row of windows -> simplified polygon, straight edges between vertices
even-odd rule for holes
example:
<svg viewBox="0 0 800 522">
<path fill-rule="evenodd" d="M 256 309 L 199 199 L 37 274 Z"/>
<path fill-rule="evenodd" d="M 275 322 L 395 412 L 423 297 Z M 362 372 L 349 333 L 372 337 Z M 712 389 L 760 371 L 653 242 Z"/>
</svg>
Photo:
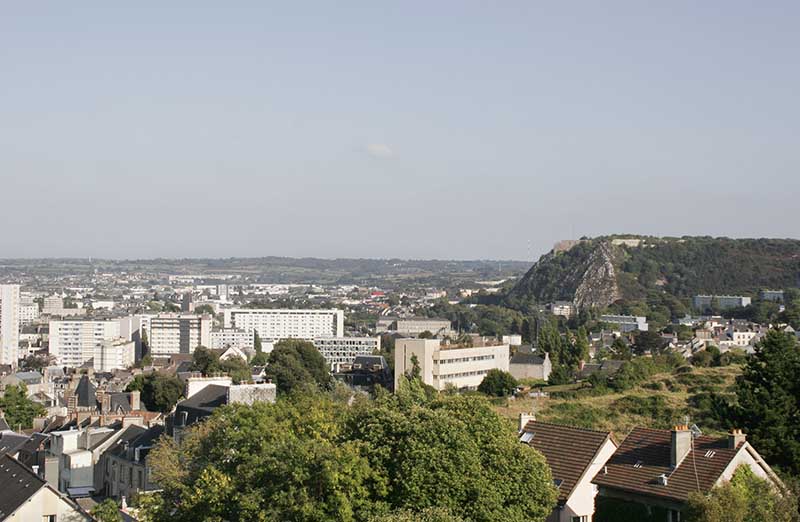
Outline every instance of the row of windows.
<svg viewBox="0 0 800 522">
<path fill-rule="evenodd" d="M 468 362 L 478 361 L 491 360 L 495 359 L 495 354 L 478 356 L 470 357 L 456 358 L 433 360 L 434 364 L 446 364 Z"/>
<path fill-rule="evenodd" d="M 449 379 L 467 377 L 485 375 L 490 371 L 487 369 L 485 370 L 480 370 L 465 372 L 454 373 L 448 374 L 442 374 L 438 376 L 434 376 L 434 379 Z"/>
</svg>

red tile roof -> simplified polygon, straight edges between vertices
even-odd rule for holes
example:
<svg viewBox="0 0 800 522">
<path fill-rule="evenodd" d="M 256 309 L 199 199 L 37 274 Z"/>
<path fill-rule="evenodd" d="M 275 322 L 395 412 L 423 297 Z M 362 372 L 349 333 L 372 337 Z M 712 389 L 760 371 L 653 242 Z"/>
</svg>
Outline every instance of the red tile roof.
<svg viewBox="0 0 800 522">
<path fill-rule="evenodd" d="M 585 471 L 593 462 L 595 456 L 602 446 L 611 436 L 610 432 L 603 432 L 536 421 L 529 421 L 525 427 L 523 433 L 533 434 L 533 438 L 527 443 L 543 454 L 551 470 L 554 481 L 561 481 L 558 500 L 560 504 L 565 503 Z"/>
<path fill-rule="evenodd" d="M 682 502 L 687 500 L 689 493 L 697 491 L 706 492 L 712 488 L 744 443 L 740 444 L 736 449 L 729 449 L 727 438 L 720 439 L 706 436 L 701 436 L 693 440 L 693 448 L 674 471 L 671 465 L 671 432 L 667 430 L 658 430 L 646 428 L 635 428 L 624 441 L 606 465 L 607 473 L 600 471 L 592 482 L 604 488 L 614 489 Z M 667 477 L 667 485 L 661 485 L 657 478 L 664 473 Z"/>
</svg>

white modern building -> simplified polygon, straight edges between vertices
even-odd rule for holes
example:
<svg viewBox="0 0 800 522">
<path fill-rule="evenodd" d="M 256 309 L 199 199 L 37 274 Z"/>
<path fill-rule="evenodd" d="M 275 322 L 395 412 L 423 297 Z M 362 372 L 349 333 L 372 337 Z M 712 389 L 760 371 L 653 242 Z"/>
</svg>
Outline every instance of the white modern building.
<svg viewBox="0 0 800 522">
<path fill-rule="evenodd" d="M 732 308 L 745 307 L 751 305 L 752 301 L 752 297 L 742 296 L 720 295 L 697 295 L 693 297 L 693 307 L 696 309 L 701 311 L 710 307 L 716 302 L 720 310 L 724 310 Z"/>
<path fill-rule="evenodd" d="M 20 285 L 15 285 L 7 284 L 5 285 L 0 285 L 0 364 L 9 364 L 16 368 L 18 363 L 19 353 L 19 331 L 20 327 L 19 318 L 20 290 Z"/>
<path fill-rule="evenodd" d="M 118 338 L 119 339 L 107 340 L 100 344 L 95 346 L 93 361 L 93 367 L 96 372 L 110 372 L 116 369 L 125 369 L 134 365 L 135 361 L 135 342 L 126 339 Z"/>
<path fill-rule="evenodd" d="M 82 365 L 95 356 L 96 350 L 102 349 L 103 343 L 120 338 L 120 321 L 68 320 L 54 320 L 49 322 L 49 352 L 56 360 L 56 364 L 62 366 L 77 367 Z"/>
<path fill-rule="evenodd" d="M 19 306 L 19 321 L 21 326 L 28 325 L 33 323 L 39 318 L 40 314 L 39 307 L 38 303 L 21 303 Z"/>
<path fill-rule="evenodd" d="M 451 335 L 452 331 L 450 321 L 446 319 L 429 318 L 421 317 L 408 318 L 386 317 L 382 317 L 377 320 L 376 329 L 376 333 L 392 333 L 406 337 L 416 337 L 425 332 L 428 332 L 435 336 L 443 337 Z"/>
<path fill-rule="evenodd" d="M 356 356 L 367 355 L 371 355 L 380 350 L 380 337 L 318 337 L 313 340 L 315 345 L 330 366 L 332 370 L 336 370 L 342 364 L 352 364 L 355 360 Z"/>
<path fill-rule="evenodd" d="M 260 338 L 267 341 L 275 341 L 283 339 L 302 339 L 311 341 L 315 338 L 325 336 L 342 337 L 344 332 L 344 315 L 342 310 L 336 309 L 227 309 L 224 313 L 224 328 L 233 328 L 257 332 Z"/>
<path fill-rule="evenodd" d="M 157 315 L 149 318 L 148 338 L 149 344 L 149 354 L 153 357 L 166 357 L 176 354 L 186 354 L 193 353 L 198 346 L 208 347 L 211 343 L 211 328 L 212 318 L 208 315 L 202 315 L 179 313 L 168 313 Z"/>
<path fill-rule="evenodd" d="M 439 339 L 397 339 L 395 347 L 395 390 L 399 388 L 400 380 L 413 371 L 415 362 L 419 367 L 421 381 L 441 391 L 450 386 L 475 389 L 490 370 L 497 369 L 509 372 L 510 345 L 500 343 L 477 347 L 441 344 Z"/>
<path fill-rule="evenodd" d="M 648 331 L 649 327 L 645 316 L 616 315 L 601 315 L 600 321 L 615 325 L 619 328 L 621 332 L 625 333 L 633 331 Z"/>
<path fill-rule="evenodd" d="M 224 328 L 220 330 L 212 330 L 210 334 L 210 344 L 208 347 L 215 350 L 220 350 L 230 348 L 235 348 L 244 351 L 250 351 L 254 350 L 255 335 L 254 330 L 247 330 L 235 328 Z"/>
</svg>

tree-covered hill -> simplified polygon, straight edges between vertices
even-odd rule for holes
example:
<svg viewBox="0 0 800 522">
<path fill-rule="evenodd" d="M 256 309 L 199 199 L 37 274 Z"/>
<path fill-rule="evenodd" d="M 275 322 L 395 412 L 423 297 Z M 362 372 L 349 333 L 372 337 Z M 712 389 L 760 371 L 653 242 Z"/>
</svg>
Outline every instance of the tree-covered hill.
<svg viewBox="0 0 800 522">
<path fill-rule="evenodd" d="M 697 294 L 715 294 L 756 295 L 762 289 L 784 289 L 797 287 L 800 274 L 800 240 L 784 239 L 742 239 L 699 237 L 663 238 L 636 236 L 605 236 L 581 241 L 567 250 L 549 252 L 536 263 L 507 295 L 507 304 L 523 309 L 533 303 L 543 303 L 559 300 L 574 301 L 579 307 L 603 307 L 621 299 L 631 300 L 642 299 L 656 291 L 680 298 L 687 298 Z"/>
</svg>

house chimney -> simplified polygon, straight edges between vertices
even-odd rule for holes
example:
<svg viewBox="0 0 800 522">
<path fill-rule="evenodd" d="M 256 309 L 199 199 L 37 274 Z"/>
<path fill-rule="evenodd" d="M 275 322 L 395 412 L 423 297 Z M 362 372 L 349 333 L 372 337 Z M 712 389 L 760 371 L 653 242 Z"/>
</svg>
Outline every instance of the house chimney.
<svg viewBox="0 0 800 522">
<path fill-rule="evenodd" d="M 132 411 L 137 411 L 141 409 L 140 404 L 140 391 L 130 391 L 130 405 Z"/>
<path fill-rule="evenodd" d="M 692 449 L 692 433 L 686 424 L 674 426 L 671 432 L 671 466 L 674 468 L 678 467 L 683 460 Z"/>
<path fill-rule="evenodd" d="M 732 429 L 728 436 L 728 445 L 729 449 L 735 449 L 737 448 L 746 441 L 746 436 L 741 429 Z"/>
<path fill-rule="evenodd" d="M 521 432 L 524 430 L 529 421 L 535 421 L 536 419 L 535 415 L 532 411 L 531 413 L 520 413 L 519 418 L 519 427 L 518 431 Z"/>
</svg>

